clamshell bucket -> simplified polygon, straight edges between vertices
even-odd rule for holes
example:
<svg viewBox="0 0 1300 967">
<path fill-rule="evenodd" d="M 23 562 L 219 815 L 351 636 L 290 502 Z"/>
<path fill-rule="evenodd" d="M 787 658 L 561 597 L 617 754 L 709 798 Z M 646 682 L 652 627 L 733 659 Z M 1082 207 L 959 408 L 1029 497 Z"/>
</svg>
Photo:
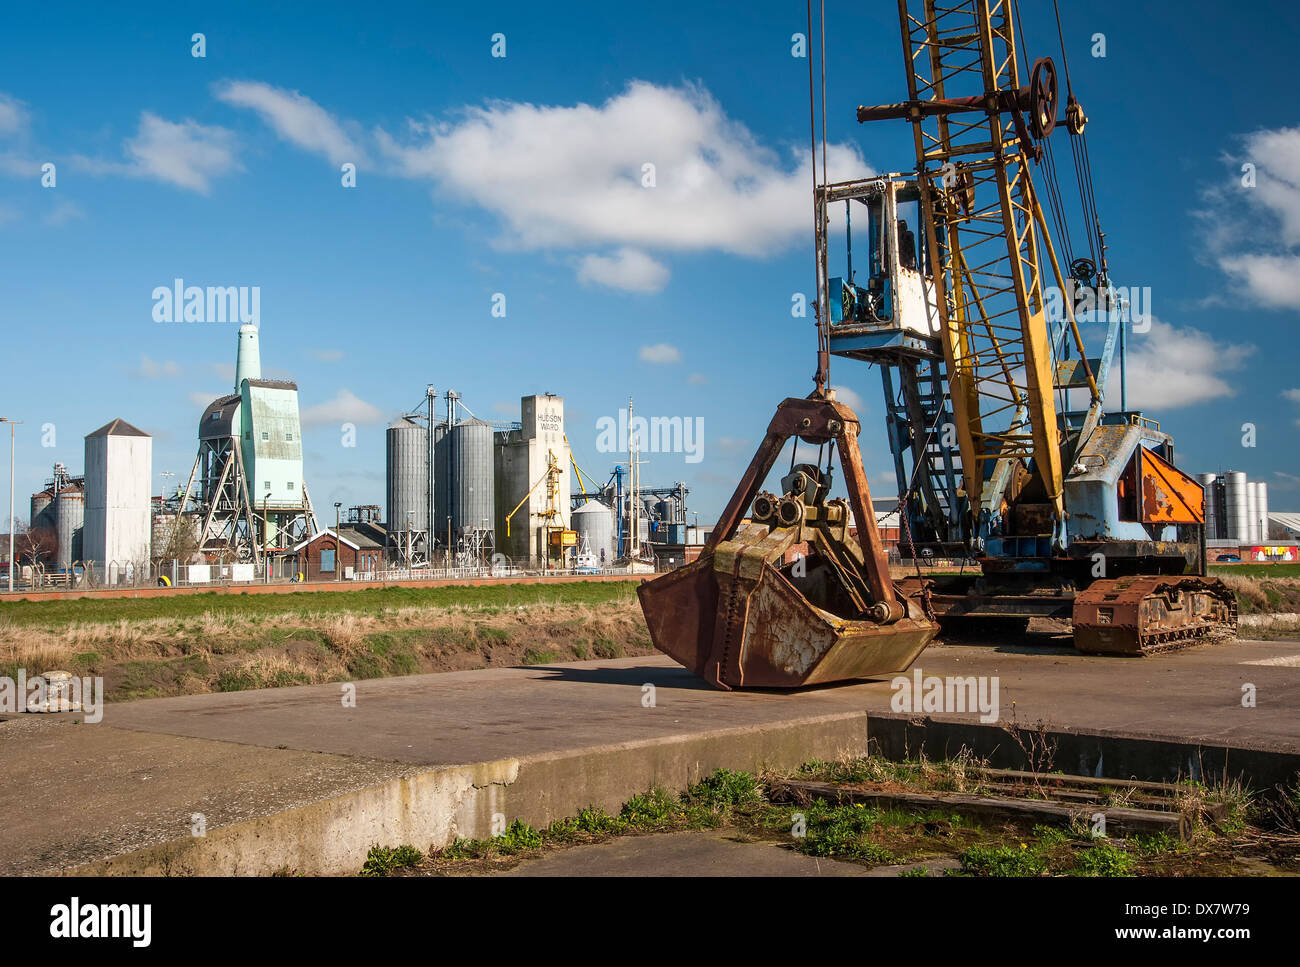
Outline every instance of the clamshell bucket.
<svg viewBox="0 0 1300 967">
<path fill-rule="evenodd" d="M 926 586 L 903 597 L 890 579 L 857 444 L 859 422 L 848 406 L 817 396 L 783 401 L 771 423 L 765 438 L 697 561 L 639 586 L 638 593 L 654 645 L 717 688 L 784 688 L 885 675 L 906 670 L 938 631 L 929 611 Z M 826 500 L 829 484 L 818 466 L 799 465 L 782 482 L 783 496 L 757 492 L 790 437 L 816 445 L 832 443 L 839 452 L 850 500 Z M 857 521 L 858 539 L 850 535 L 850 520 Z"/>
</svg>

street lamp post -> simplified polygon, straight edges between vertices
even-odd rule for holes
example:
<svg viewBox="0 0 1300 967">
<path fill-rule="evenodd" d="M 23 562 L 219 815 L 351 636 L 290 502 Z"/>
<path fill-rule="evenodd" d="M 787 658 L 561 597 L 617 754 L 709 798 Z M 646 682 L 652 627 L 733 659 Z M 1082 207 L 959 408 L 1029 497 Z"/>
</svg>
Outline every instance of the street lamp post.
<svg viewBox="0 0 1300 967">
<path fill-rule="evenodd" d="M 10 464 L 8 533 L 9 539 L 8 572 L 8 591 L 12 592 L 14 587 L 14 492 L 15 426 L 23 421 L 16 421 L 5 418 L 0 418 L 0 423 L 8 423 L 10 427 L 11 439 Z"/>
</svg>

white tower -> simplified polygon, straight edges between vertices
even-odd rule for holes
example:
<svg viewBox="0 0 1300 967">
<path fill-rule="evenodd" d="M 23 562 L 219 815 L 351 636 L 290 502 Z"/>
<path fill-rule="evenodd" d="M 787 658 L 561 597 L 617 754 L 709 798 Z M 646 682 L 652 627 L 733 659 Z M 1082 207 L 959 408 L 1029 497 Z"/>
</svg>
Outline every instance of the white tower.
<svg viewBox="0 0 1300 967">
<path fill-rule="evenodd" d="M 238 337 L 237 356 L 234 391 L 239 394 L 244 379 L 261 379 L 260 355 L 257 326 L 246 324 L 240 327 Z"/>
</svg>

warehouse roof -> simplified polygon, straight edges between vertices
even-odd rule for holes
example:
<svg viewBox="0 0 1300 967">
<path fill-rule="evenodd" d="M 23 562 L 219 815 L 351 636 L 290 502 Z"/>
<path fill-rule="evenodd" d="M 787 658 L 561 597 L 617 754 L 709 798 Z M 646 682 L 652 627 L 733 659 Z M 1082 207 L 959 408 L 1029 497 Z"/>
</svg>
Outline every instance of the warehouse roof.
<svg viewBox="0 0 1300 967">
<path fill-rule="evenodd" d="M 1290 512 L 1270 512 L 1268 515 L 1269 520 L 1280 524 L 1292 531 L 1300 531 L 1300 513 Z"/>
</svg>

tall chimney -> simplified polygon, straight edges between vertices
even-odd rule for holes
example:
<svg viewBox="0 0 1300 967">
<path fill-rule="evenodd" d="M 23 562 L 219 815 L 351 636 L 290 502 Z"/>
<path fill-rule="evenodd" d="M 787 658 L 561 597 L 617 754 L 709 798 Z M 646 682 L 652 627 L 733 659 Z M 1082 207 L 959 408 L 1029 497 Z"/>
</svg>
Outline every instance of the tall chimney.
<svg viewBox="0 0 1300 967">
<path fill-rule="evenodd" d="M 240 393 L 244 379 L 261 379 L 260 355 L 257 326 L 246 324 L 239 328 L 234 392 Z"/>
</svg>

